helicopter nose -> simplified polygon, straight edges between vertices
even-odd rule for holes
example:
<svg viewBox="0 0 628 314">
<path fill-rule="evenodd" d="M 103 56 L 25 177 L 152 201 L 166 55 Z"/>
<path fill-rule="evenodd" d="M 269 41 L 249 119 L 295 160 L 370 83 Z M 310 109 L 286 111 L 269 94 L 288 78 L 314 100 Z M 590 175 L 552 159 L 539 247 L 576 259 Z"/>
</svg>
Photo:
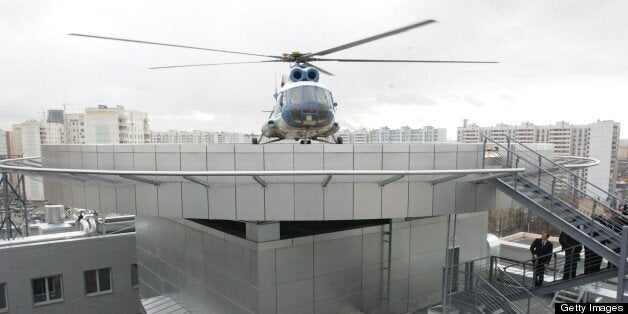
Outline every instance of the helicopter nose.
<svg viewBox="0 0 628 314">
<path fill-rule="evenodd" d="M 317 102 L 305 102 L 307 103 L 296 104 L 284 107 L 284 110 L 282 116 L 289 125 L 296 127 L 308 126 L 309 127 L 317 127 L 324 126 L 330 123 L 330 122 L 333 117 L 333 112 L 326 106 Z"/>
</svg>

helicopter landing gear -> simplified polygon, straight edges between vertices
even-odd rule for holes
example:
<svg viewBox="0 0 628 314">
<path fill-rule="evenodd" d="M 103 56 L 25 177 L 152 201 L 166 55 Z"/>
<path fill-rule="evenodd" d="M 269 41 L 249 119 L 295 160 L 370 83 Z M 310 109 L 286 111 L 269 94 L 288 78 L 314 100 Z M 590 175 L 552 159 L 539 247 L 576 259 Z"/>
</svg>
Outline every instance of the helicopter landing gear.
<svg viewBox="0 0 628 314">
<path fill-rule="evenodd" d="M 311 140 L 309 139 L 305 140 L 307 139 L 302 139 L 298 142 L 301 144 L 311 144 Z"/>
<path fill-rule="evenodd" d="M 336 144 L 343 144 L 343 138 L 339 136 L 337 137 L 333 135 L 332 134 L 332 138 Z"/>
</svg>

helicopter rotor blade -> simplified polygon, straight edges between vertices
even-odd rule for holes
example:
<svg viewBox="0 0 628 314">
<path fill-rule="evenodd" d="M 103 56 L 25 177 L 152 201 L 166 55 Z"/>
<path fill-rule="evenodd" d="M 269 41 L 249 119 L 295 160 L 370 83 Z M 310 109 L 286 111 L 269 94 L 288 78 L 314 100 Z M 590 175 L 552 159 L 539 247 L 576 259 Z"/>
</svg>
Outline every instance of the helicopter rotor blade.
<svg viewBox="0 0 628 314">
<path fill-rule="evenodd" d="M 384 59 L 342 59 L 320 58 L 313 58 L 312 61 L 326 61 L 349 62 L 379 62 L 402 63 L 472 63 L 489 64 L 500 63 L 495 61 L 469 61 L 447 60 L 406 60 Z"/>
<path fill-rule="evenodd" d="M 215 49 L 199 47 L 181 45 L 162 43 L 128 39 L 99 36 L 93 35 L 72 33 L 68 35 L 83 37 L 99 39 L 111 40 L 128 42 L 144 44 L 156 45 L 172 47 L 181 48 L 210 51 L 226 53 L 245 55 L 265 57 L 275 58 L 278 59 L 282 59 L 282 56 L 267 55 L 251 53 L 234 51 Z"/>
<path fill-rule="evenodd" d="M 311 67 L 315 68 L 321 72 L 330 76 L 334 76 L 334 74 L 319 67 L 307 62 L 301 62 L 304 64 L 310 67 Z"/>
<path fill-rule="evenodd" d="M 393 30 L 373 36 L 356 41 L 335 47 L 317 52 L 305 55 L 305 57 L 321 56 L 347 49 L 373 41 L 390 36 L 404 32 L 412 29 L 430 24 L 436 22 L 435 20 L 429 19 Z"/>
<path fill-rule="evenodd" d="M 178 65 L 166 66 L 152 67 L 148 69 L 161 69 L 174 68 L 191 67 L 210 66 L 219 65 L 223 65 L 244 64 L 262 63 L 275 62 L 284 62 L 281 60 L 264 60 L 260 61 L 238 62 L 217 63 L 203 64 Z"/>
</svg>

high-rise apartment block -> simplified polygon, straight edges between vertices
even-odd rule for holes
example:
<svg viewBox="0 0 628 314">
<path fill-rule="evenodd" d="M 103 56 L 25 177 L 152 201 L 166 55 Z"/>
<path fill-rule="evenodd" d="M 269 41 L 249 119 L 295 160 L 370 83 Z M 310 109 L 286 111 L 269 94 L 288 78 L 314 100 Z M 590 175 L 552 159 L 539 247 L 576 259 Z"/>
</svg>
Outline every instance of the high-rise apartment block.
<svg viewBox="0 0 628 314">
<path fill-rule="evenodd" d="M 13 154 L 21 155 L 24 157 L 41 156 L 41 144 L 60 144 L 64 143 L 64 124 L 43 122 L 34 120 L 30 120 L 22 123 L 13 125 L 12 148 Z M 44 200 L 43 185 L 40 180 L 30 178 L 26 176 L 25 180 L 26 194 L 29 200 Z"/>
<path fill-rule="evenodd" d="M 136 111 L 125 110 L 123 106 L 119 106 L 112 108 L 102 105 L 95 108 L 85 108 L 84 121 L 85 144 L 119 144 L 148 143 L 150 140 L 150 131 L 147 114 L 142 112 Z"/>
<path fill-rule="evenodd" d="M 64 121 L 65 132 L 66 144 L 85 144 L 85 114 L 81 113 L 77 114 L 65 114 Z"/>
<path fill-rule="evenodd" d="M 398 129 L 391 129 L 387 127 L 382 127 L 378 129 L 369 130 L 365 129 L 351 130 L 345 129 L 339 132 L 338 136 L 342 137 L 345 142 L 350 143 L 368 143 L 372 142 L 381 143 L 409 143 L 432 142 L 443 142 L 447 140 L 447 131 L 443 128 L 435 128 L 431 126 L 426 126 L 422 128 L 415 129 L 405 126 Z"/>
<path fill-rule="evenodd" d="M 355 130 L 343 129 L 336 135 L 342 138 L 344 142 L 351 143 L 367 143 L 371 142 L 371 131 L 364 128 L 360 128 L 362 129 Z"/>
<path fill-rule="evenodd" d="M 507 136 L 523 143 L 550 143 L 554 145 L 554 155 L 559 156 L 571 156 L 592 157 L 600 160 L 600 165 L 583 170 L 583 176 L 589 181 L 601 188 L 606 189 L 610 192 L 614 191 L 618 168 L 618 151 L 620 124 L 613 121 L 598 121 L 594 123 L 583 125 L 573 125 L 563 121 L 550 125 L 537 125 L 527 122 L 517 125 L 498 124 L 492 127 L 481 127 L 475 124 L 467 124 L 466 119 L 463 125 L 457 129 L 457 141 L 465 143 L 475 143 L 482 142 L 482 134 L 498 142 L 507 142 Z"/>
<path fill-rule="evenodd" d="M 616 191 L 619 196 L 624 200 L 628 199 L 628 139 L 624 139 L 619 141 L 618 166 L 618 173 L 616 187 Z"/>
<path fill-rule="evenodd" d="M 146 143 L 150 143 L 150 129 L 147 114 L 142 112 L 127 110 L 122 106 L 111 108 L 100 104 L 98 107 L 86 108 L 84 113 L 64 114 L 64 122 L 66 143 L 71 144 L 125 144 Z"/>
<path fill-rule="evenodd" d="M 413 129 L 407 126 L 397 129 L 391 129 L 387 127 L 371 130 L 370 135 L 372 142 L 391 143 L 402 143 L 425 142 L 443 142 L 447 140 L 447 133 L 445 128 L 435 128 L 431 126 L 427 126 L 417 129 Z"/>
<path fill-rule="evenodd" d="M 198 130 L 190 131 L 186 131 L 171 130 L 162 132 L 156 131 L 151 131 L 151 143 L 178 143 L 182 144 L 203 143 L 213 143 L 214 137 L 213 133 L 208 131 L 202 131 Z"/>
<path fill-rule="evenodd" d="M 163 132 L 155 131 L 151 132 L 151 143 L 177 143 L 182 144 L 205 143 L 251 143 L 252 137 L 258 136 L 254 134 L 246 134 L 234 132 L 214 132 L 197 130 L 189 131 L 170 130 Z"/>
<path fill-rule="evenodd" d="M 8 155 L 9 153 L 7 137 L 9 135 L 4 131 L 0 129 L 0 155 Z"/>
</svg>

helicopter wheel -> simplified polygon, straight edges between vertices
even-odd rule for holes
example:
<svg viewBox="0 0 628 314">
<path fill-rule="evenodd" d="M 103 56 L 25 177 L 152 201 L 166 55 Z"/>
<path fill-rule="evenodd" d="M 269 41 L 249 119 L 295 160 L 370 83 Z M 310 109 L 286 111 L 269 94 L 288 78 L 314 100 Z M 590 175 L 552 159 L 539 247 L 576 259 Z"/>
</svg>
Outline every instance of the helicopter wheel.
<svg viewBox="0 0 628 314">
<path fill-rule="evenodd" d="M 306 144 L 311 144 L 312 143 L 311 140 L 308 139 L 306 142 Z"/>
<path fill-rule="evenodd" d="M 301 144 L 305 144 L 305 140 L 300 140 L 299 143 Z"/>
<path fill-rule="evenodd" d="M 337 137 L 336 142 L 338 144 L 343 144 L 343 138 L 341 137 Z"/>
<path fill-rule="evenodd" d="M 259 142 L 258 138 L 254 137 L 252 139 L 252 144 L 256 145 L 260 143 Z"/>
</svg>

